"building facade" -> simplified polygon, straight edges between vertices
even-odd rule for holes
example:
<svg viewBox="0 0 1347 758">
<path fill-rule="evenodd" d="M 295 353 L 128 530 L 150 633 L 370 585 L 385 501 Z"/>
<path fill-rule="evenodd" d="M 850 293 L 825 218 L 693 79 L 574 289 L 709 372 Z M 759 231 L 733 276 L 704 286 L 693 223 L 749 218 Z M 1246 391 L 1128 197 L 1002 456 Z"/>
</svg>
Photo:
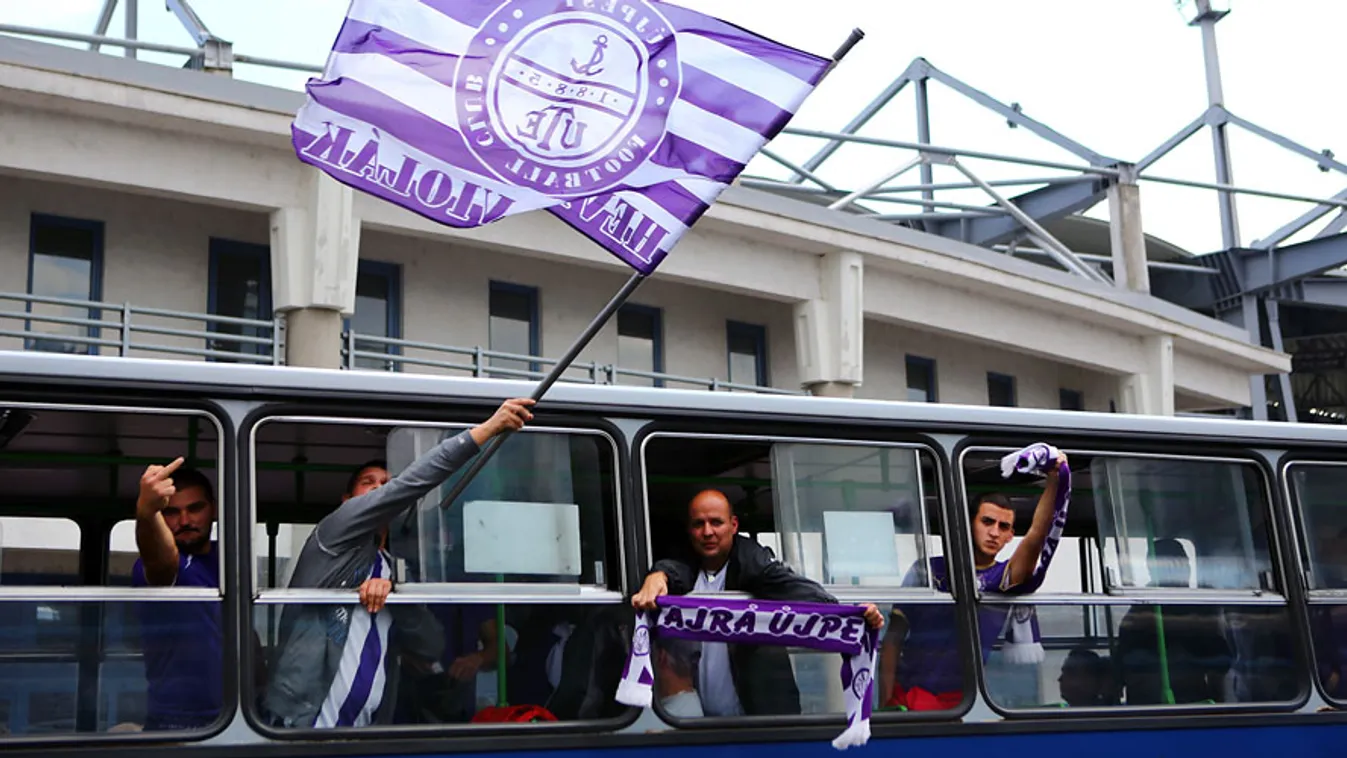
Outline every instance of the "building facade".
<svg viewBox="0 0 1347 758">
<path fill-rule="evenodd" d="M 471 231 L 441 227 L 376 199 L 353 193 L 295 160 L 288 127 L 302 95 L 219 76 L 11 38 L 0 40 L 0 350 L 38 349 L 188 360 L 227 360 L 351 369 L 539 377 L 620 286 L 630 272 L 603 251 L 546 214 L 530 214 Z M 1249 405 L 1250 376 L 1288 371 L 1289 356 L 1251 344 L 1245 331 L 1152 296 L 1125 280 L 1113 287 L 983 248 L 752 189 L 733 186 L 577 360 L 567 379 L 695 389 L 781 391 L 885 399 L 1163 414 Z"/>
</svg>

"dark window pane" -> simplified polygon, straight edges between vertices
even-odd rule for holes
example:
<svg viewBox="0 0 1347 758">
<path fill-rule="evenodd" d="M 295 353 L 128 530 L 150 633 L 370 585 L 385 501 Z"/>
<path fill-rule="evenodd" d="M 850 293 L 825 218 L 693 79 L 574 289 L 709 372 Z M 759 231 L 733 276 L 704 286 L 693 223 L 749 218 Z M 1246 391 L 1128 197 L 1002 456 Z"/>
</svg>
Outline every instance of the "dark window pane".
<svg viewBox="0 0 1347 758">
<path fill-rule="evenodd" d="M 765 346 L 765 329 L 761 326 L 731 322 L 727 329 L 729 381 L 738 384 L 761 386 L 767 385 Z"/>
<path fill-rule="evenodd" d="M 390 274 L 380 272 L 362 271 L 357 277 L 355 308 L 349 328 L 358 335 L 382 337 L 397 337 L 392 331 L 392 312 L 396 305 L 394 283 Z M 356 368 L 379 370 L 392 370 L 393 366 L 389 361 L 363 357 L 355 359 Z M 355 347 L 358 352 L 387 353 L 395 352 L 386 343 L 357 340 Z"/>
<path fill-rule="evenodd" d="M 1084 411 L 1084 406 L 1083 393 L 1075 390 L 1065 389 L 1060 389 L 1059 393 L 1060 399 L 1060 409 L 1070 411 Z"/>
<path fill-rule="evenodd" d="M 84 301 L 97 299 L 95 288 L 95 268 L 100 235 L 94 227 L 65 225 L 34 219 L 32 231 L 31 281 L 29 292 L 34 295 Z M 34 320 L 29 327 L 33 332 L 46 335 L 62 335 L 85 338 L 98 337 L 96 327 L 70 324 L 57 324 Z M 34 303 L 28 311 L 36 316 L 83 319 L 96 318 L 98 312 L 85 308 L 50 304 Z M 42 351 L 70 353 L 91 352 L 87 343 L 43 337 L 32 341 L 30 348 Z"/>
<path fill-rule="evenodd" d="M 660 311 L 654 309 L 629 307 L 624 307 L 618 314 L 618 368 L 657 372 L 662 369 L 662 358 L 659 354 Z M 657 382 L 653 378 L 619 374 L 616 381 L 620 384 L 639 386 L 656 386 Z"/>
<path fill-rule="evenodd" d="M 490 293 L 489 350 L 519 355 L 533 356 L 537 354 L 538 347 L 535 340 L 537 303 L 536 290 L 525 288 L 512 288 L 493 286 Z M 524 371 L 537 370 L 531 361 L 492 357 L 488 363 L 493 367 Z M 522 378 L 520 374 L 492 373 L 493 378 Z"/>
<path fill-rule="evenodd" d="M 273 317 L 270 299 L 270 260 L 268 248 L 260 246 L 219 247 L 213 251 L 214 265 L 214 314 L 244 319 L 269 320 Z M 270 354 L 270 345 L 221 340 L 215 340 L 212 344 L 212 349 L 258 355 Z M 213 323 L 212 331 L 243 336 L 270 338 L 270 328 L 223 323 Z"/>
<path fill-rule="evenodd" d="M 908 356 L 906 360 L 907 388 L 907 400 L 914 402 L 936 402 L 935 364 L 933 360 L 912 356 Z"/>
<path fill-rule="evenodd" d="M 993 373 L 989 373 L 987 378 L 989 403 L 990 406 L 1011 407 L 1016 406 L 1015 378 L 1010 376 Z"/>
</svg>

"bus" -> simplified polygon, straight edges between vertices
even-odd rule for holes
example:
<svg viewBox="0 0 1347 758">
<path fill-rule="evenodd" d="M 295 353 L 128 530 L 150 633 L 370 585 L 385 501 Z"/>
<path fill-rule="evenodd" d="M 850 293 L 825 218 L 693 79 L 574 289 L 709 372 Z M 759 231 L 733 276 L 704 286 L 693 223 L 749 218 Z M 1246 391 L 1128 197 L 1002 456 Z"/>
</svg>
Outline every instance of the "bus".
<svg viewBox="0 0 1347 758">
<path fill-rule="evenodd" d="M 686 504 L 699 490 L 718 488 L 732 503 L 743 534 L 845 602 L 925 610 L 948 617 L 948 648 L 961 656 L 961 700 L 943 711 L 905 711 L 875 697 L 869 753 L 919 751 L 951 756 L 1079 750 L 1097 756 L 1248 754 L 1329 755 L 1347 738 L 1347 431 L 1340 427 L 559 383 L 455 501 L 443 503 L 453 478 L 396 521 L 388 534 L 398 579 L 390 607 L 433 619 L 438 658 L 399 657 L 377 724 L 326 729 L 279 726 L 263 712 L 280 619 L 288 607 L 352 608 L 354 592 L 289 587 L 293 561 L 317 522 L 341 503 L 352 472 L 378 458 L 395 473 L 432 445 L 485 418 L 505 398 L 530 394 L 529 383 L 487 378 L 0 352 L 0 743 L 10 755 L 149 755 L 170 750 L 196 755 L 379 756 L 597 754 L 823 756 L 845 722 L 837 654 L 787 648 L 794 688 L 786 708 L 731 717 L 675 716 L 659 693 L 650 709 L 628 708 L 614 698 L 631 639 L 632 597 L 652 563 L 684 547 Z M 1027 476 L 1003 480 L 996 463 L 1006 453 L 1042 440 L 1069 454 L 1074 482 L 1065 536 L 1042 588 L 1016 598 L 975 592 L 968 503 L 979 493 L 996 490 L 1009 497 L 1022 535 L 1043 483 Z M 134 507 L 141 472 L 181 456 L 211 481 L 218 506 L 213 533 L 221 570 L 220 587 L 133 587 Z M 218 718 L 200 729 L 146 729 L 147 683 L 143 650 L 146 612 L 212 606 L 222 619 L 218 658 L 200 664 L 217 672 Z M 1028 644 L 995 639 L 983 659 L 979 608 L 1009 603 L 1039 631 Z M 952 592 L 904 580 L 911 568 L 936 555 L 949 559 Z M 535 706 L 539 717 L 513 723 L 481 718 L 501 706 Z"/>
</svg>

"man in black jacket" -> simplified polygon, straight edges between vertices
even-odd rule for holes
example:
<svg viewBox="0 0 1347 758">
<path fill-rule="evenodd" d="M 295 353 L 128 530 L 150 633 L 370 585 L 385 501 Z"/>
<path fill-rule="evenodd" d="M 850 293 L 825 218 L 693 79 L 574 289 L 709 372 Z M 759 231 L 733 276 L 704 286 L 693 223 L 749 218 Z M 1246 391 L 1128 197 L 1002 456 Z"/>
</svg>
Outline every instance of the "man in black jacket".
<svg viewBox="0 0 1347 758">
<path fill-rule="evenodd" d="M 685 559 L 667 559 L 656 562 L 631 604 L 639 610 L 654 610 L 657 596 L 718 592 L 744 592 L 764 600 L 833 603 L 839 602 L 817 583 L 796 573 L 775 558 L 770 549 L 738 534 L 738 522 L 726 497 L 717 490 L 703 490 L 689 504 L 688 525 L 692 554 Z M 799 714 L 801 710 L 798 689 L 785 647 L 740 645 L 704 642 L 695 679 L 706 716 Z M 875 606 L 867 604 L 866 621 L 874 628 L 883 626 L 883 617 Z"/>
</svg>

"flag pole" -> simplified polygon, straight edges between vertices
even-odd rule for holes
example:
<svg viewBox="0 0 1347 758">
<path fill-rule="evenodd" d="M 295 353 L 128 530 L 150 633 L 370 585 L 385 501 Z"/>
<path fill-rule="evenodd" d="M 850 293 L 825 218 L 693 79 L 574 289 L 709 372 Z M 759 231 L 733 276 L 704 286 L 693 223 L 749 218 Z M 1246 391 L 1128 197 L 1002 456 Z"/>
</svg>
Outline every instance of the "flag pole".
<svg viewBox="0 0 1347 758">
<path fill-rule="evenodd" d="M 560 378 L 574 360 L 645 279 L 647 275 L 636 271 L 570 346 L 548 374 L 537 386 L 530 397 L 538 402 Z M 463 492 L 499 449 L 511 432 L 507 431 L 492 438 L 440 504 L 441 509 L 447 509 Z M 832 57 L 831 63 L 820 78 L 819 84 L 866 35 L 860 28 L 854 28 Z"/>
<path fill-rule="evenodd" d="M 646 274 L 636 271 L 596 316 L 565 352 L 552 369 L 535 388 L 530 397 L 536 401 L 540 400 L 545 394 L 561 377 L 578 355 L 592 340 L 646 278 Z M 500 447 L 511 432 L 507 430 L 491 439 L 441 503 L 441 508 L 448 508 L 462 493 Z"/>
</svg>

